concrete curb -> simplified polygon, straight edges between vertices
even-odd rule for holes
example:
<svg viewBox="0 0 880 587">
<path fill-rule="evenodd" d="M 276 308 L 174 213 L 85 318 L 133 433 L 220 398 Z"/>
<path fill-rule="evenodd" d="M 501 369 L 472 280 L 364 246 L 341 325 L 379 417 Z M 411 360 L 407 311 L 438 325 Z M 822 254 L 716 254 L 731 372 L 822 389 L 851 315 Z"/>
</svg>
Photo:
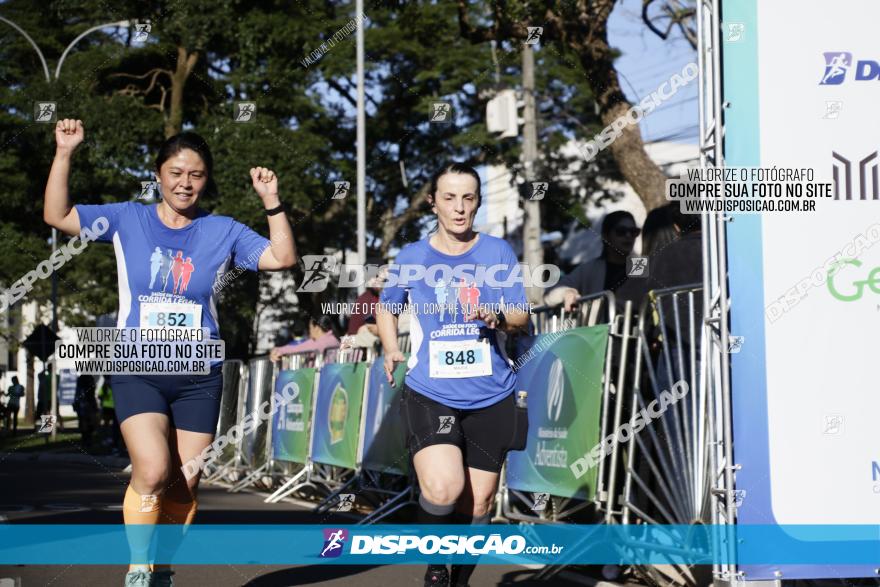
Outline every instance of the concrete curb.
<svg viewBox="0 0 880 587">
<path fill-rule="evenodd" d="M 19 453 L 13 452 L 0 457 L 0 465 L 3 461 L 18 462 L 34 461 L 47 464 L 56 463 L 68 463 L 92 465 L 97 463 L 108 468 L 119 469 L 124 469 L 130 465 L 130 459 L 117 456 L 103 455 L 99 456 L 82 453 L 48 453 L 44 452 L 24 453 Z"/>
</svg>

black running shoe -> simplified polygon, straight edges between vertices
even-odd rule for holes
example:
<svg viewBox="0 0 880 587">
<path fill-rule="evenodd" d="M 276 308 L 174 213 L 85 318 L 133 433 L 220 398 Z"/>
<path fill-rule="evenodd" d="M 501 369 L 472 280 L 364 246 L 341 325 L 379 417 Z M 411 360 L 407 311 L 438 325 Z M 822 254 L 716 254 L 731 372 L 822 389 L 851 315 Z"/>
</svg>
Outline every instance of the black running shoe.
<svg viewBox="0 0 880 587">
<path fill-rule="evenodd" d="M 449 573 L 445 565 L 429 565 L 424 578 L 424 587 L 449 587 Z"/>
<path fill-rule="evenodd" d="M 469 579 L 474 570 L 474 565 L 451 565 L 450 582 L 450 587 L 468 587 L 469 583 Z"/>
</svg>

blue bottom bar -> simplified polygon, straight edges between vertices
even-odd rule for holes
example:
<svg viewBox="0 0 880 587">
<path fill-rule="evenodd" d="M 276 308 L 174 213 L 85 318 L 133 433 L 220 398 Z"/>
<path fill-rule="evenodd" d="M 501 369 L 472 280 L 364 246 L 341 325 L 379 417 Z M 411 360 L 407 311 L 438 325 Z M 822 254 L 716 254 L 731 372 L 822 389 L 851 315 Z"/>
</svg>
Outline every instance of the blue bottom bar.
<svg viewBox="0 0 880 587">
<path fill-rule="evenodd" d="M 497 564 L 703 564 L 734 562 L 755 565 L 807 564 L 880 565 L 880 526 L 719 526 L 500 525 L 482 526 L 427 526 L 405 525 L 353 526 L 285 525 L 194 525 L 184 530 L 183 526 L 61 525 L 10 524 L 0 526 L 0 564 L 125 564 L 136 562 L 191 564 L 422 564 L 430 562 Z"/>
</svg>

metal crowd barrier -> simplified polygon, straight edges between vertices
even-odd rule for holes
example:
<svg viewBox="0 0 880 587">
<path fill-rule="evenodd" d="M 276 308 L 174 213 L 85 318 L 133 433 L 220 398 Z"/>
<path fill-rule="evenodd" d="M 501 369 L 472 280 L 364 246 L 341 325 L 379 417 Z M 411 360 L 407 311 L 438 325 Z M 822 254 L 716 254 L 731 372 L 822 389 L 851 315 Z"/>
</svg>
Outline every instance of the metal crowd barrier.
<svg viewBox="0 0 880 587">
<path fill-rule="evenodd" d="M 240 442 L 240 450 L 241 460 L 248 473 L 231 488 L 231 492 L 237 492 L 260 481 L 262 476 L 272 467 L 271 459 L 267 457 L 267 447 L 271 447 L 271 426 L 264 418 L 259 418 L 257 426 L 251 433 L 243 436 Z M 266 357 L 253 359 L 249 363 L 249 374 L 243 415 L 256 412 L 267 402 L 271 405 L 272 395 L 273 366 L 271 361 Z"/>
<path fill-rule="evenodd" d="M 552 307 L 543 306 L 533 309 L 531 317 L 531 334 L 538 335 L 553 333 L 576 327 L 597 325 L 607 323 L 609 328 L 602 379 L 601 414 L 595 414 L 600 423 L 600 438 L 604 438 L 607 430 L 619 416 L 621 395 L 615 391 L 623 386 L 627 373 L 627 349 L 631 337 L 627 334 L 631 320 L 631 305 L 627 302 L 623 315 L 616 312 L 616 301 L 612 292 L 601 292 L 579 298 L 576 308 L 570 313 L 560 306 Z M 606 509 L 610 512 L 613 508 L 613 492 L 606 489 L 618 483 L 615 469 L 608 470 L 603 459 L 599 465 L 595 497 L 591 500 L 564 495 L 549 494 L 545 508 L 534 511 L 536 501 L 541 493 L 536 487 L 533 491 L 513 490 L 508 482 L 508 464 L 503 469 L 496 500 L 496 518 L 536 523 L 559 523 L 593 504 L 597 511 Z M 547 409 L 530 402 L 529 410 Z"/>
<path fill-rule="evenodd" d="M 278 488 L 263 501 L 267 503 L 274 503 L 304 488 L 309 487 L 316 489 L 315 485 L 311 482 L 313 467 L 311 460 L 312 440 L 313 433 L 312 426 L 312 417 L 314 413 L 316 395 L 315 391 L 320 375 L 319 367 L 323 362 L 323 354 L 313 353 L 306 353 L 282 358 L 282 370 L 292 370 L 306 368 L 316 368 L 314 384 L 310 396 L 310 417 L 305 421 L 308 428 L 309 439 L 307 453 L 304 462 L 286 461 L 279 461 L 285 470 L 282 477 L 284 480 Z"/>
<path fill-rule="evenodd" d="M 583 521 L 610 523 L 685 524 L 710 521 L 718 458 L 713 448 L 719 432 L 715 416 L 718 407 L 706 391 L 706 367 L 700 360 L 707 344 L 702 335 L 702 318 L 696 314 L 695 301 L 703 299 L 699 285 L 650 292 L 635 315 L 630 301 L 618 312 L 614 295 L 610 291 L 582 297 L 573 312 L 547 307 L 534 308 L 530 321 L 530 334 L 538 336 L 583 326 L 608 325 L 600 387 L 595 414 L 584 414 L 599 430 L 599 440 L 613 436 L 609 455 L 598 461 L 592 493 L 587 497 L 550 494 L 545 508 L 534 510 L 536 491 L 511 486 L 507 461 L 502 470 L 496 501 L 495 518 L 513 522 L 552 523 Z M 274 390 L 280 371 L 315 367 L 308 419 L 304 418 L 308 436 L 308 451 L 302 462 L 276 458 L 273 447 L 273 421 L 262 421 L 252 436 L 224 453 L 224 462 L 207 477 L 211 481 L 233 480 L 233 492 L 256 484 L 273 491 L 265 500 L 273 503 L 292 495 L 320 499 L 315 511 L 323 512 L 339 504 L 342 496 L 350 492 L 362 497 L 374 509 L 361 523 L 375 522 L 415 502 L 416 485 L 407 456 L 406 468 L 367 455 L 378 429 L 394 429 L 394 419 L 386 419 L 388 397 L 379 398 L 368 366 L 361 404 L 355 463 L 344 467 L 323 461 L 316 453 L 315 419 L 321 385 L 321 369 L 326 365 L 364 363 L 378 365 L 375 349 L 343 349 L 321 354 L 309 353 L 284 357 L 277 367 L 265 359 L 255 359 L 248 365 L 230 361 L 224 366 L 224 391 L 218 435 L 264 401 L 274 401 Z M 688 394 L 640 432 L 621 442 L 615 432 L 681 377 L 690 385 Z M 554 567 L 541 572 L 546 579 L 567 565 L 563 556 Z M 402 352 L 410 352 L 409 335 L 398 337 Z M 547 411 L 548 407 L 529 404 L 530 409 Z M 569 435 L 584 431 L 570 429 Z"/>
<path fill-rule="evenodd" d="M 315 513 L 325 513 L 333 505 L 338 503 L 341 495 L 347 492 L 356 485 L 361 468 L 361 460 L 360 449 L 362 445 L 364 425 L 364 416 L 367 404 L 365 398 L 369 369 L 364 375 L 360 409 L 358 416 L 358 439 L 355 450 L 355 461 L 352 468 L 336 464 L 326 455 L 313 457 L 313 467 L 312 482 L 320 485 L 327 493 L 326 497 L 315 507 Z M 323 399 L 320 386 L 315 394 L 316 402 Z M 332 415 L 335 406 L 331 404 L 327 412 Z M 354 362 L 341 362 L 339 363 L 356 365 Z M 312 415 L 317 420 L 317 410 Z M 352 349 L 353 351 L 358 351 L 363 349 Z M 356 352 L 351 355 L 359 354 Z"/>
<path fill-rule="evenodd" d="M 712 513 L 718 467 L 719 429 L 715 418 L 720 408 L 707 383 L 706 342 L 703 336 L 703 290 L 700 284 L 650 291 L 641 305 L 638 324 L 639 342 L 636 349 L 636 366 L 631 394 L 630 420 L 641 410 L 652 416 L 656 415 L 662 392 L 670 392 L 679 381 L 687 384 L 687 393 L 679 400 L 673 402 L 638 434 L 634 434 L 626 452 L 626 470 L 620 522 L 624 524 L 637 523 L 681 525 L 713 523 Z M 676 564 L 674 550 L 665 565 L 637 565 L 635 570 L 653 584 L 687 583 L 692 584 L 704 582 L 707 578 L 698 576 L 704 569 Z"/>
<path fill-rule="evenodd" d="M 226 360 L 222 366 L 223 383 L 220 413 L 216 434 L 216 438 L 225 435 L 231 427 L 241 420 L 241 403 L 246 391 L 247 379 L 247 369 L 243 361 L 237 360 Z M 239 460 L 238 446 L 226 446 L 218 458 L 219 464 L 210 463 L 206 466 L 203 477 L 206 482 L 215 482 L 235 468 Z"/>
</svg>

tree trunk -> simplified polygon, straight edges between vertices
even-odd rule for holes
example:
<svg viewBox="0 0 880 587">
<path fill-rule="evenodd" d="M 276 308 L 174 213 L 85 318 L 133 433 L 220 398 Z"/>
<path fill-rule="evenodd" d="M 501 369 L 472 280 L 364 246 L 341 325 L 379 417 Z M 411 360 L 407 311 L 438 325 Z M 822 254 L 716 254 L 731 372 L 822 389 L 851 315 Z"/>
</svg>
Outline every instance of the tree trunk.
<svg viewBox="0 0 880 587">
<path fill-rule="evenodd" d="M 632 106 L 621 89 L 619 77 L 614 67 L 613 54 L 607 39 L 607 22 L 613 2 L 608 2 L 598 10 L 599 14 L 589 14 L 590 19 L 593 23 L 592 33 L 584 38 L 583 45 L 577 47 L 582 64 L 588 75 L 589 82 L 596 98 L 601 120 L 606 127 L 625 114 Z M 611 144 L 609 149 L 624 178 L 640 197 L 648 211 L 665 204 L 665 175 L 646 152 L 638 124 L 628 124 Z"/>
<path fill-rule="evenodd" d="M 175 70 L 172 76 L 172 82 L 169 114 L 166 119 L 164 132 L 166 139 L 181 132 L 182 124 L 183 123 L 184 89 L 186 82 L 199 56 L 198 51 L 189 53 L 185 47 L 178 47 L 178 56 Z"/>
<path fill-rule="evenodd" d="M 380 255 L 383 260 L 387 259 L 389 250 L 394 243 L 394 238 L 397 234 L 407 223 L 423 214 L 422 204 L 425 202 L 428 192 L 429 185 L 425 184 L 418 190 L 412 194 L 410 198 L 409 207 L 399 215 L 394 215 L 393 206 L 387 209 L 382 220 L 382 241 L 380 247 Z"/>
<path fill-rule="evenodd" d="M 621 89 L 618 75 L 614 67 L 614 56 L 607 39 L 607 23 L 616 0 L 576 0 L 567 2 L 554 1 L 534 4 L 542 6 L 534 12 L 540 12 L 539 22 L 543 23 L 542 43 L 556 42 L 575 50 L 587 74 L 590 87 L 594 93 L 602 121 L 606 126 L 627 112 L 631 106 Z M 638 123 L 626 127 L 609 148 L 624 178 L 640 197 L 648 211 L 665 204 L 665 175 L 645 151 Z M 493 3 L 494 21 L 491 27 L 477 27 L 470 22 L 468 13 L 469 3 L 465 0 L 458 0 L 459 23 L 462 35 L 475 44 L 494 40 L 524 40 L 527 36 L 527 27 L 534 23 L 529 19 L 511 20 L 503 2 Z"/>
</svg>

